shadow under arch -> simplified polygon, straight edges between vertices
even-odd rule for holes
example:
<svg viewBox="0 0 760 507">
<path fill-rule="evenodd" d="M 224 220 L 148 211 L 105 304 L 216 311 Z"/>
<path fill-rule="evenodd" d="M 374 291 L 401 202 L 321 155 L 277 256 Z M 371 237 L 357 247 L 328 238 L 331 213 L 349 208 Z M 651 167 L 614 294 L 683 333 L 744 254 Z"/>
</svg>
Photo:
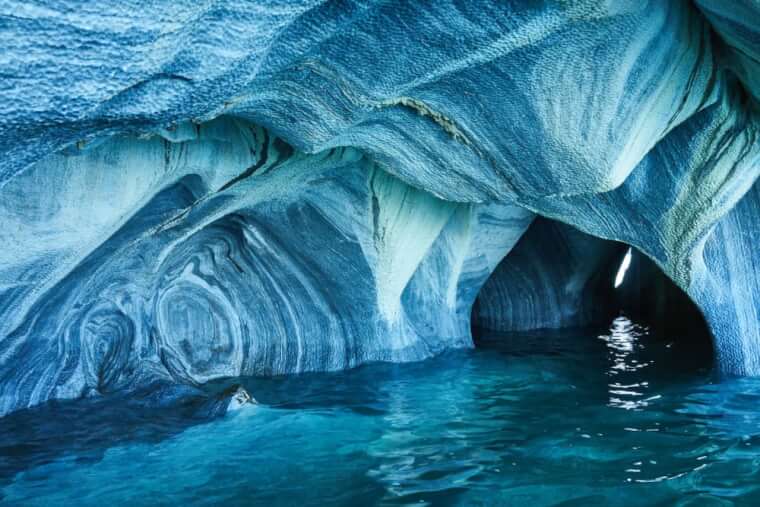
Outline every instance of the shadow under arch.
<svg viewBox="0 0 760 507">
<path fill-rule="evenodd" d="M 714 361 L 713 339 L 702 313 L 693 301 L 651 260 L 635 248 L 623 243 L 597 238 L 558 221 L 539 216 L 511 252 L 502 261 L 481 289 L 472 310 L 471 323 L 473 339 L 476 347 L 482 345 L 485 337 L 538 332 L 552 333 L 556 330 L 575 328 L 607 329 L 616 318 L 622 316 L 646 329 L 648 339 L 665 343 L 674 351 L 673 357 L 687 368 L 712 368 Z"/>
</svg>

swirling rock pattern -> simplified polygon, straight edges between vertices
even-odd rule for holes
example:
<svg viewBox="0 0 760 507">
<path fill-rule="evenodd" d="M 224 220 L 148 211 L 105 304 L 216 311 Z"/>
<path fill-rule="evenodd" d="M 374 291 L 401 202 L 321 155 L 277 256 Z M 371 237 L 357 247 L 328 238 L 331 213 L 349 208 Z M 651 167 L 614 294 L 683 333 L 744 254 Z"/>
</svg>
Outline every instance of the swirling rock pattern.
<svg viewBox="0 0 760 507">
<path fill-rule="evenodd" d="M 232 4 L 128 0 L 0 2 L 0 75 L 0 285 L 0 415 L 52 399 L 136 391 L 155 385 L 194 385 L 225 376 L 342 369 L 373 360 L 402 361 L 423 358 L 447 348 L 471 346 L 470 313 L 479 290 L 538 215 L 564 222 L 590 236 L 635 245 L 696 300 L 712 328 L 722 368 L 729 373 L 760 374 L 757 258 L 759 144 L 756 1 L 728 4 L 713 1 L 581 2 L 290 2 L 249 0 Z M 507 273 L 491 308 L 516 300 L 518 293 L 537 295 L 536 305 L 491 314 L 494 326 L 517 328 L 565 324 L 582 296 L 584 283 L 607 254 L 603 243 L 578 233 L 541 230 L 543 219 L 501 269 Z M 514 278 L 531 270 L 546 273 L 540 288 Z M 541 237 L 565 247 L 547 254 L 540 246 Z M 567 308 L 566 317 L 550 320 L 549 308 Z M 568 264 L 550 262 L 565 251 Z M 577 280 L 565 268 L 578 267 Z M 560 283 L 576 283 L 568 293 Z"/>
<path fill-rule="evenodd" d="M 82 260 L 76 258 L 88 243 L 66 244 L 58 269 L 34 271 L 38 286 L 50 286 L 44 295 L 23 291 L 2 310 L 18 316 L 20 324 L 8 332 L 0 370 L 3 413 L 53 398 L 67 398 L 138 389 L 158 383 L 200 384 L 223 377 L 344 369 L 371 360 L 403 361 L 421 359 L 446 348 L 470 346 L 469 312 L 475 293 L 530 223 L 533 213 L 510 204 L 475 205 L 442 201 L 391 176 L 355 149 L 337 149 L 311 156 L 302 155 L 268 132 L 241 121 L 222 118 L 181 142 L 170 142 L 163 138 L 129 141 L 128 148 L 136 164 L 153 163 L 159 167 L 143 170 L 166 185 L 158 194 L 147 188 L 130 203 L 134 208 L 98 218 L 97 227 L 114 227 L 118 230 Z M 103 167 L 103 159 L 128 141 L 114 138 L 74 157 L 84 173 Z M 86 193 L 91 208 L 107 207 L 112 179 L 92 179 L 104 186 Z M 58 155 L 37 164 L 27 177 L 41 178 L 60 169 L 70 159 Z M 23 229 L 8 239 L 34 249 L 34 238 Z M 96 227 L 81 230 L 81 238 L 103 233 Z M 219 149 L 220 132 L 229 135 L 225 149 Z M 484 241 L 497 230 L 501 237 Z M 44 220 L 57 220 L 61 210 Z M 161 147 L 161 158 L 152 156 Z"/>
</svg>

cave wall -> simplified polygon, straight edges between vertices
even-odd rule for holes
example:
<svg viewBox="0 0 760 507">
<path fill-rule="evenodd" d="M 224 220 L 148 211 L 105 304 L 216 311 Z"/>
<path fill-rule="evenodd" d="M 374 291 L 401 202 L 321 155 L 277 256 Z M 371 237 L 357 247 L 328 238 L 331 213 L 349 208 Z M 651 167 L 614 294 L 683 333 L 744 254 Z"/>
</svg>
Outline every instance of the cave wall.
<svg viewBox="0 0 760 507">
<path fill-rule="evenodd" d="M 56 0 L 2 3 L 0 113 L 0 324 L 0 414 L 48 400 L 128 391 L 158 383 L 198 384 L 218 377 L 346 368 L 371 360 L 418 360 L 447 348 L 471 346 L 469 314 L 479 290 L 537 215 L 565 223 L 589 236 L 634 245 L 695 300 L 710 325 L 723 372 L 760 375 L 757 250 L 759 157 L 756 2 L 671 1 L 629 2 L 241 2 L 233 3 Z M 566 249 L 507 258 L 509 277 L 546 270 L 537 304 L 500 322 L 529 328 L 546 318 L 549 308 L 573 307 L 584 292 L 558 283 L 589 275 L 605 253 L 597 240 L 566 240 Z M 512 282 L 502 284 L 494 309 L 515 295 Z M 566 266 L 549 260 L 566 255 Z"/>
<path fill-rule="evenodd" d="M 478 289 L 532 221 L 532 213 L 512 204 L 465 204 L 442 201 L 399 180 L 354 149 L 336 149 L 313 155 L 301 154 L 260 128 L 240 120 L 220 118 L 172 141 L 158 135 L 148 139 L 114 138 L 74 155 L 51 155 L 8 185 L 3 213 L 20 221 L 32 218 L 36 228 L 12 227 L 0 231 L 0 240 L 25 252 L 25 263 L 12 263 L 1 271 L 5 286 L 0 311 L 16 320 L 7 322 L 0 361 L 0 413 L 56 399 L 138 390 L 161 383 L 202 384 L 216 378 L 344 369 L 369 361 L 417 361 L 444 349 L 471 346 L 469 311 Z M 103 241 L 91 251 L 94 239 Z"/>
<path fill-rule="evenodd" d="M 245 117 L 308 153 L 346 145 L 361 149 L 402 180 L 452 201 L 474 201 L 601 191 L 617 187 L 661 137 L 712 100 L 718 72 L 710 26 L 687 0 L 635 2 L 404 2 L 241 2 L 207 8 L 194 2 L 101 1 L 88 5 L 62 0 L 42 3 L 8 2 L 4 75 L 10 76 L 1 91 L 0 149 L 7 154 L 0 177 L 2 183 L 40 158 L 73 143 L 114 132 L 148 132 L 190 119 L 207 120 L 223 114 Z M 46 42 L 52 34 L 58 42 L 53 48 Z"/>
<path fill-rule="evenodd" d="M 720 100 L 696 114 L 672 132 L 647 155 L 623 185 L 610 192 L 596 195 L 536 199 L 527 206 L 545 215 L 569 223 L 590 234 L 632 245 L 646 255 L 684 291 L 691 297 L 705 316 L 712 331 L 721 369 L 728 374 L 758 374 L 754 336 L 758 325 L 756 305 L 760 288 L 755 282 L 758 251 L 756 233 L 760 210 L 753 196 L 760 171 L 760 125 L 751 100 L 735 82 L 726 81 L 721 86 Z M 729 299 L 734 308 L 727 313 L 718 294 L 730 294 L 733 286 L 741 287 Z M 725 255 L 731 255 L 731 261 L 714 252 L 716 239 L 721 237 Z M 710 282 L 716 290 L 714 294 L 704 288 Z M 738 273 L 745 269 L 749 282 Z M 727 269 L 731 263 L 742 268 Z M 741 317 L 732 320 L 732 313 Z M 705 252 L 705 244 L 712 246 Z"/>
<path fill-rule="evenodd" d="M 695 3 L 723 42 L 720 47 L 722 63 L 730 68 L 733 73 L 741 78 L 749 92 L 753 94 L 756 99 L 760 99 L 760 23 L 756 20 L 760 19 L 760 3 L 755 0 L 736 0 L 729 5 L 721 0 L 696 0 Z"/>
<path fill-rule="evenodd" d="M 719 221 L 714 230 L 695 250 L 695 272 L 687 291 L 701 306 L 715 338 L 719 363 L 727 372 L 758 374 L 760 365 L 760 183 L 755 183 L 753 187 L 729 213 Z"/>
</svg>

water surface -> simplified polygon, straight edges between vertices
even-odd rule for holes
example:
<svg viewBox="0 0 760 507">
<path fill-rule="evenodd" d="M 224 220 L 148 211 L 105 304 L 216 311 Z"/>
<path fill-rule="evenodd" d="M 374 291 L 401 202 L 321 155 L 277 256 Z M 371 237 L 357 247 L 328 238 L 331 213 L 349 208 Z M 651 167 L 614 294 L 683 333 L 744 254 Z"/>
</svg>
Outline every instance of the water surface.
<svg viewBox="0 0 760 507">
<path fill-rule="evenodd" d="M 484 336 L 475 350 L 453 351 L 427 361 L 410 364 L 375 364 L 340 373 L 303 375 L 270 379 L 237 379 L 263 404 L 211 421 L 199 420 L 184 408 L 142 410 L 115 402 L 90 406 L 87 402 L 56 405 L 0 420 L 0 494 L 5 505 L 528 505 L 535 507 L 547 505 L 760 505 L 760 379 L 717 379 L 704 355 L 685 337 L 657 338 L 621 317 L 609 329 Z"/>
</svg>

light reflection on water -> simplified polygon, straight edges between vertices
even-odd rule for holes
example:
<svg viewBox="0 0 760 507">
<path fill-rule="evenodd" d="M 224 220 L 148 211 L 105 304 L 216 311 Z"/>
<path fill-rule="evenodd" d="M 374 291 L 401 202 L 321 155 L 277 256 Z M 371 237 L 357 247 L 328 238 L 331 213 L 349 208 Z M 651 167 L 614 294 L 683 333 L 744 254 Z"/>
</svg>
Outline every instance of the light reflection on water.
<svg viewBox="0 0 760 507">
<path fill-rule="evenodd" d="M 217 421 L 186 427 L 176 418 L 144 413 L 144 419 L 127 424 L 107 409 L 80 429 L 63 431 L 49 413 L 31 432 L 0 426 L 0 494 L 8 505 L 231 505 L 606 505 L 760 505 L 760 381 L 749 378 L 716 383 L 704 363 L 682 363 L 691 351 L 677 340 L 663 341 L 625 318 L 618 318 L 605 334 L 594 330 L 485 337 L 480 350 L 452 352 L 422 363 L 401 365 L 375 364 L 344 373 L 244 380 L 246 387 L 263 405 Z M 43 453 L 40 460 L 24 460 L 24 454 Z M 87 438 L 98 432 L 97 443 Z"/>
<path fill-rule="evenodd" d="M 628 410 L 640 410 L 648 406 L 651 402 L 660 398 L 659 394 L 648 395 L 649 383 L 645 380 L 640 380 L 646 376 L 641 370 L 654 365 L 654 360 L 642 360 L 639 352 L 647 346 L 639 339 L 649 334 L 649 329 L 633 322 L 625 316 L 620 316 L 613 320 L 608 334 L 602 335 L 598 338 L 605 342 L 608 348 L 609 368 L 608 375 L 612 381 L 609 385 L 609 406 L 622 408 Z"/>
</svg>

